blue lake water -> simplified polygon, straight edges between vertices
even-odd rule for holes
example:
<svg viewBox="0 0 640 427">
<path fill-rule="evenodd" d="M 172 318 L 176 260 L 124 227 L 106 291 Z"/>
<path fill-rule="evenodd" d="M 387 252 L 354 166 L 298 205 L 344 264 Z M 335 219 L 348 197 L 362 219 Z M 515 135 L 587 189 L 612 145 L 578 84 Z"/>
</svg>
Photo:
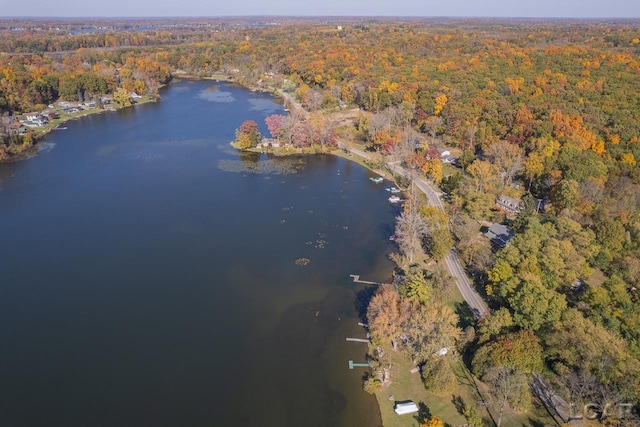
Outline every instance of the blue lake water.
<svg viewBox="0 0 640 427">
<path fill-rule="evenodd" d="M 392 267 L 386 256 L 393 248 L 388 240 L 397 210 L 387 202 L 388 192 L 368 179 L 372 174 L 355 163 L 332 156 L 273 158 L 263 155 L 241 155 L 229 146 L 236 128 L 246 119 L 254 119 L 265 133 L 264 117 L 284 110 L 272 96 L 221 83 L 179 80 L 162 92 L 161 102 L 83 118 L 49 134 L 46 148 L 33 159 L 0 166 L 0 343 L 0 426 L 380 426 L 376 401 L 361 390 L 363 370 L 347 370 L 347 360 L 363 361 L 366 345 L 344 342 L 347 336 L 365 337 L 357 316 L 366 288 L 352 283 L 348 274 L 361 274 L 366 280 L 389 280 Z M 296 265 L 299 258 L 308 258 L 308 265 Z"/>
</svg>

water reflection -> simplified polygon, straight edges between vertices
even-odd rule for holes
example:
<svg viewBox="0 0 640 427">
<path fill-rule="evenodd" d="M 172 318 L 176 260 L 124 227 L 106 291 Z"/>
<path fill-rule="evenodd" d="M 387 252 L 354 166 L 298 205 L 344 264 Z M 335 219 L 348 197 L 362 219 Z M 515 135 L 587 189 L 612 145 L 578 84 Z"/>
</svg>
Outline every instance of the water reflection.
<svg viewBox="0 0 640 427">
<path fill-rule="evenodd" d="M 292 157 L 261 159 L 261 153 L 244 153 L 240 156 L 240 160 L 222 159 L 218 161 L 218 168 L 223 171 L 228 172 L 251 174 L 264 174 L 285 175 L 294 174 L 304 169 L 305 163 L 305 159 L 298 157 Z"/>
<path fill-rule="evenodd" d="M 208 88 L 199 92 L 198 96 L 199 98 L 210 102 L 221 103 L 231 103 L 236 101 L 231 92 L 224 91 L 220 90 L 220 87 L 216 85 Z"/>
</svg>

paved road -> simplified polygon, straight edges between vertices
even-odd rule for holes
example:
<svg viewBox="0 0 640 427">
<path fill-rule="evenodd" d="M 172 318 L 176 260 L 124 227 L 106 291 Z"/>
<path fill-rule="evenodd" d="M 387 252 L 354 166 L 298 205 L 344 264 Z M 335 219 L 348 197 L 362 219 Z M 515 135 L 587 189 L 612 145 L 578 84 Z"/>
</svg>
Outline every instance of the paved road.
<svg viewBox="0 0 640 427">
<path fill-rule="evenodd" d="M 463 297 L 472 310 L 475 316 L 479 318 L 485 317 L 488 313 L 488 307 L 478 293 L 474 290 L 472 285 L 463 269 L 456 252 L 453 248 L 445 258 L 445 262 L 448 269 Z M 403 176 L 412 178 L 415 183 L 418 187 L 425 195 L 430 205 L 435 206 L 444 212 L 444 207 L 441 201 L 439 194 L 434 191 L 426 180 L 419 176 L 414 176 L 399 165 L 399 162 L 387 162 L 386 167 L 392 172 Z"/>
<path fill-rule="evenodd" d="M 291 95 L 279 89 L 277 89 L 277 93 L 285 99 L 292 106 L 298 111 L 302 112 L 303 115 L 305 119 L 308 119 L 310 115 L 302 106 L 301 104 L 296 101 L 295 100 Z"/>
<path fill-rule="evenodd" d="M 570 405 L 555 392 L 544 380 L 541 376 L 533 372 L 531 384 L 531 387 L 533 391 L 540 399 L 554 418 L 559 417 L 563 423 L 565 423 L 577 426 L 583 426 L 582 414 L 575 412 L 579 412 L 578 408 L 575 408 Z"/>
<path fill-rule="evenodd" d="M 488 313 L 488 308 L 480 295 L 475 291 L 464 270 L 454 249 L 453 248 L 445 258 L 445 262 L 450 273 L 463 297 L 477 318 L 485 317 Z M 420 176 L 414 175 L 400 166 L 399 162 L 387 162 L 386 167 L 392 172 L 412 179 L 418 187 L 425 195 L 430 205 L 435 206 L 444 212 L 444 207 L 441 201 L 439 194 L 434 191 L 426 180 Z M 354 148 L 348 148 L 346 144 L 338 141 L 338 146 L 343 149 L 347 149 L 352 153 L 369 160 L 369 155 L 361 150 Z"/>
</svg>

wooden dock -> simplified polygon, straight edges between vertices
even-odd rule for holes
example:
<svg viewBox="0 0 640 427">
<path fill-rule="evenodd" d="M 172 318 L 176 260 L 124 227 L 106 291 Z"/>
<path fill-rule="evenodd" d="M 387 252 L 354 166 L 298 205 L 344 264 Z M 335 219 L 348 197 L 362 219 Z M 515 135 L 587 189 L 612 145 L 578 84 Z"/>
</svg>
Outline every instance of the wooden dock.
<svg viewBox="0 0 640 427">
<path fill-rule="evenodd" d="M 356 367 L 370 367 L 370 364 L 368 363 L 356 363 L 351 360 L 349 360 L 349 369 L 353 369 Z"/>
<path fill-rule="evenodd" d="M 347 336 L 346 341 L 353 342 L 370 343 L 370 341 L 369 339 L 365 339 L 355 338 L 348 337 Z"/>
<path fill-rule="evenodd" d="M 351 274 L 350 276 L 353 280 L 354 283 L 357 283 L 371 285 L 382 285 L 383 283 L 368 281 L 360 280 L 360 276 L 358 275 Z"/>
</svg>

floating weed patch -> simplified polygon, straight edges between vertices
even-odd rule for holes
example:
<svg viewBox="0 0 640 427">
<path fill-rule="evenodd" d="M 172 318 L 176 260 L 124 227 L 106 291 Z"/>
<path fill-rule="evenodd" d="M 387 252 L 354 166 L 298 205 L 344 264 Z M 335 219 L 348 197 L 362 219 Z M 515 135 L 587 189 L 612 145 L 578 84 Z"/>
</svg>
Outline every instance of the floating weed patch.
<svg viewBox="0 0 640 427">
<path fill-rule="evenodd" d="M 245 160 L 230 160 L 226 159 L 218 161 L 218 168 L 226 172 L 230 172 L 252 174 L 268 174 L 283 175 L 294 174 L 303 169 L 305 164 L 304 160 L 287 159 L 283 160 L 278 159 L 261 161 Z"/>
</svg>

